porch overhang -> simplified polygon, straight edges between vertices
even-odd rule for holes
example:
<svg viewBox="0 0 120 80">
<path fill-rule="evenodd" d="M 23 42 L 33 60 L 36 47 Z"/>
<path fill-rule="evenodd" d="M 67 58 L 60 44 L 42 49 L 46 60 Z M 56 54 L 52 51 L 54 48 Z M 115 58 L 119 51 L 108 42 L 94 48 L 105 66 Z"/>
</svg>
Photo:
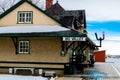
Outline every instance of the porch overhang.
<svg viewBox="0 0 120 80">
<path fill-rule="evenodd" d="M 89 47 L 94 49 L 95 50 L 96 49 L 96 45 L 88 36 L 87 39 Z"/>
<path fill-rule="evenodd" d="M 0 37 L 87 37 L 87 35 L 76 31 L 76 30 L 71 29 L 59 26 L 3 26 L 5 27 L 0 27 Z"/>
<path fill-rule="evenodd" d="M 84 34 L 61 34 L 58 32 L 54 33 L 8 33 L 0 34 L 0 37 L 86 37 L 88 35 Z"/>
</svg>

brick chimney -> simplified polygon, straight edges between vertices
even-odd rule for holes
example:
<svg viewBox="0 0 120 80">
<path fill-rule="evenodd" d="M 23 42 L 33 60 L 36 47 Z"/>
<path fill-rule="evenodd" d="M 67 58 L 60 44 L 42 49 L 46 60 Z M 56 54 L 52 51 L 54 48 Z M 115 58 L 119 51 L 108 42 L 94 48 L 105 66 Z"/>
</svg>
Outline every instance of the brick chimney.
<svg viewBox="0 0 120 80">
<path fill-rule="evenodd" d="M 46 9 L 50 8 L 53 4 L 53 0 L 46 0 Z"/>
</svg>

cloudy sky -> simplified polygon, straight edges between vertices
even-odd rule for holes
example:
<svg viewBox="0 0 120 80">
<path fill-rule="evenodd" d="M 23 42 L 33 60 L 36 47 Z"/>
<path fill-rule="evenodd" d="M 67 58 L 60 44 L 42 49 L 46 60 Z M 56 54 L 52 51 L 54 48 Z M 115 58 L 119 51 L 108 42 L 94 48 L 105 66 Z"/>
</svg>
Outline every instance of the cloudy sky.
<svg viewBox="0 0 120 80">
<path fill-rule="evenodd" d="M 101 48 L 99 49 L 102 50 L 106 50 L 106 53 L 109 54 L 116 55 L 120 55 L 120 48 L 119 50 L 120 42 L 120 9 L 119 11 L 120 5 L 120 0 L 58 0 L 59 3 L 59 4 L 67 10 L 85 10 L 86 13 L 87 27 L 89 37 L 98 45 L 99 45 L 98 41 L 96 41 L 94 33 L 97 32 L 99 37 L 103 36 L 102 35 L 103 30 L 105 33 L 105 40 L 104 40 Z M 41 0 L 42 4 L 44 2 L 45 4 L 45 0 Z M 0 5 L 1 3 L 1 1 L 8 1 L 6 0 L 0 0 Z M 54 4 L 57 0 L 53 0 L 54 2 Z M 19 0 L 15 0 L 17 1 Z"/>
<path fill-rule="evenodd" d="M 106 50 L 106 53 L 109 54 L 116 55 L 120 55 L 120 9 L 119 11 L 120 5 L 120 0 L 59 0 L 59 4 L 61 4 L 66 10 L 70 9 L 69 10 L 73 9 L 71 10 L 75 10 L 84 9 L 86 11 L 87 27 L 89 37 L 98 45 L 99 45 L 98 41 L 96 41 L 94 34 L 96 32 L 97 32 L 99 37 L 103 36 L 102 35 L 103 30 L 105 33 L 105 40 L 104 40 L 101 48 L 99 49 L 102 50 Z M 56 0 L 53 1 L 56 2 Z"/>
</svg>

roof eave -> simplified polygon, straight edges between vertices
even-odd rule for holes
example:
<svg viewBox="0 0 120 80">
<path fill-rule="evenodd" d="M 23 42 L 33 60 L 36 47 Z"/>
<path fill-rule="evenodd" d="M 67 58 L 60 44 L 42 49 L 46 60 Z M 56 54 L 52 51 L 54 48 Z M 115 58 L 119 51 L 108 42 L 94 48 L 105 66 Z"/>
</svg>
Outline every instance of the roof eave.
<svg viewBox="0 0 120 80">
<path fill-rule="evenodd" d="M 92 45 L 96 47 L 96 45 L 88 36 L 87 39 L 90 43 Z"/>
<path fill-rule="evenodd" d="M 58 34 L 50 33 L 52 34 L 48 33 L 8 33 L 4 34 L 0 34 L 0 37 L 87 37 L 87 35 L 85 34 Z"/>
</svg>

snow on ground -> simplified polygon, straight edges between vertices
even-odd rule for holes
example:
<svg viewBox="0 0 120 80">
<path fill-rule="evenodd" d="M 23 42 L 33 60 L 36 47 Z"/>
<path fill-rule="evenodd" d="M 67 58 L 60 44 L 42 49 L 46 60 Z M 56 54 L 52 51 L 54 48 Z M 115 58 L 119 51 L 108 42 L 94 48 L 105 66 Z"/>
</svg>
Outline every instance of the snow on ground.
<svg viewBox="0 0 120 80">
<path fill-rule="evenodd" d="M 48 80 L 48 78 L 43 77 L 39 76 L 26 76 L 14 75 L 4 74 L 0 74 L 0 80 Z M 49 79 L 51 80 L 56 80 L 53 78 Z"/>
<path fill-rule="evenodd" d="M 115 66 L 119 71 L 120 73 L 120 58 L 108 58 L 107 57 L 106 62 L 110 62 L 114 64 Z"/>
</svg>

